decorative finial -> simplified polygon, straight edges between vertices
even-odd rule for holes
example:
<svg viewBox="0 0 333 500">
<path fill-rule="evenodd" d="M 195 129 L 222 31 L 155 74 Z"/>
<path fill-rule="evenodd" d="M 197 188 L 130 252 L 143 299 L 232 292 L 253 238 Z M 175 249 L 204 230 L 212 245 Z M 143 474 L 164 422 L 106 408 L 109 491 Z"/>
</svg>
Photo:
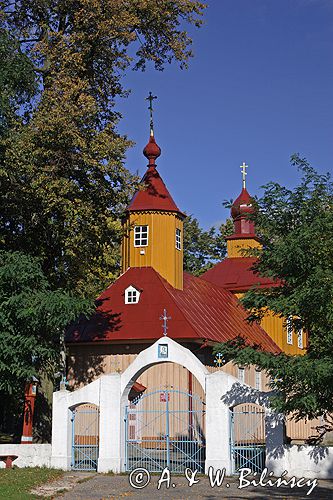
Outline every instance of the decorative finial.
<svg viewBox="0 0 333 500">
<path fill-rule="evenodd" d="M 240 167 L 242 170 L 242 179 L 243 187 L 245 190 L 246 186 L 246 177 L 247 173 L 246 170 L 248 167 L 249 166 L 245 164 L 245 162 L 243 162 L 243 163 Z"/>
<path fill-rule="evenodd" d="M 153 108 L 152 104 L 154 99 L 157 99 L 157 96 L 153 96 L 151 91 L 150 93 L 149 91 L 149 96 L 145 99 L 149 101 L 149 107 L 148 107 L 150 114 L 150 136 L 154 136 L 154 132 L 153 117 Z"/>
<path fill-rule="evenodd" d="M 222 354 L 222 353 L 218 352 L 220 353 L 217 353 L 215 357 L 214 362 L 217 367 L 221 367 L 225 362 L 224 358 Z"/>
<path fill-rule="evenodd" d="M 167 316 L 167 312 L 166 309 L 164 309 L 163 314 L 164 315 L 160 317 L 160 320 L 163 320 L 162 329 L 163 327 L 163 335 L 166 336 L 167 336 L 167 332 L 168 328 L 167 324 L 168 320 L 172 319 L 171 317 Z"/>
</svg>

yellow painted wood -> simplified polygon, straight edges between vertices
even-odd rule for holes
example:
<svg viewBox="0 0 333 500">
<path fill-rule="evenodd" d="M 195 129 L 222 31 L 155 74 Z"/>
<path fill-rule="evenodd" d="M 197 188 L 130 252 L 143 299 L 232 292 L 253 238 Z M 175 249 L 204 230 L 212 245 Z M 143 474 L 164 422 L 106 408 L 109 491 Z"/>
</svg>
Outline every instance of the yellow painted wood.
<svg viewBox="0 0 333 500">
<path fill-rule="evenodd" d="M 131 212 L 124 224 L 125 235 L 123 239 L 122 250 L 122 272 L 124 272 L 130 267 L 152 267 L 175 288 L 179 289 L 183 289 L 183 221 L 176 213 L 170 212 L 145 211 L 141 212 Z M 134 226 L 146 225 L 149 227 L 148 244 L 146 247 L 134 247 Z M 176 229 L 181 229 L 182 248 L 179 251 L 176 247 Z"/>
<path fill-rule="evenodd" d="M 236 257 L 244 257 L 244 250 L 246 250 L 254 248 L 259 248 L 261 247 L 260 243 L 256 240 L 251 238 L 236 238 L 238 239 L 233 239 L 227 240 L 227 254 L 229 258 Z"/>
<path fill-rule="evenodd" d="M 306 347 L 307 343 L 307 336 L 306 332 L 303 332 L 303 349 L 298 348 L 298 340 L 297 335 L 294 331 L 292 336 L 293 344 L 287 344 L 287 332 L 284 319 L 276 315 L 274 315 L 272 311 L 267 310 L 267 311 L 261 322 L 261 326 L 268 334 L 272 339 L 281 349 L 281 350 L 287 354 L 294 355 L 301 355 L 305 354 Z M 242 293 L 236 293 L 234 294 L 239 300 L 244 294 Z"/>
</svg>

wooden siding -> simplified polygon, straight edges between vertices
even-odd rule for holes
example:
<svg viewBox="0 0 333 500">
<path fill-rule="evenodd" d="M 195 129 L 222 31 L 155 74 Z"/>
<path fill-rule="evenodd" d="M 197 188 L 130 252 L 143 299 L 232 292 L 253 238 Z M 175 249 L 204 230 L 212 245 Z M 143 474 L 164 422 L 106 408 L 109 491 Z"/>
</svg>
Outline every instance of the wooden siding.
<svg viewBox="0 0 333 500">
<path fill-rule="evenodd" d="M 302 349 L 298 347 L 298 340 L 297 335 L 294 330 L 292 336 L 293 343 L 288 345 L 287 340 L 287 332 L 284 318 L 274 315 L 272 311 L 267 310 L 267 311 L 260 324 L 260 325 L 268 334 L 272 339 L 281 349 L 285 353 L 291 355 L 304 355 L 306 351 L 307 341 L 307 336 L 306 332 L 303 332 L 303 347 Z M 243 293 L 235 293 L 234 295 L 239 299 L 245 294 Z"/>
<path fill-rule="evenodd" d="M 236 238 L 238 239 L 233 239 L 227 240 L 227 252 L 228 258 L 239 257 L 244 257 L 244 250 L 247 250 L 251 248 L 257 248 L 261 247 L 260 243 L 254 239 L 250 238 Z"/>
<path fill-rule="evenodd" d="M 174 288 L 183 289 L 183 222 L 177 213 L 170 212 L 157 212 L 149 211 L 130 213 L 129 217 L 124 226 L 126 235 L 123 239 L 122 250 L 122 272 L 124 272 L 130 267 L 152 267 L 171 284 Z M 148 246 L 144 247 L 134 247 L 134 226 L 147 225 L 149 229 L 148 242 Z M 181 229 L 181 250 L 176 249 L 176 229 Z"/>
</svg>

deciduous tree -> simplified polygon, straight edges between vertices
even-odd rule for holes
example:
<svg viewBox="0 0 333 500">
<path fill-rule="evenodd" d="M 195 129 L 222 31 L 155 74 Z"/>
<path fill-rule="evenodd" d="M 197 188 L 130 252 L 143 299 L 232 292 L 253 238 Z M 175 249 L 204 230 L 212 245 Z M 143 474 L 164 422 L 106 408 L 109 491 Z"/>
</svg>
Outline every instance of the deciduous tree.
<svg viewBox="0 0 333 500">
<path fill-rule="evenodd" d="M 6 247 L 41 257 L 43 269 L 53 285 L 93 296 L 117 276 L 119 268 L 120 217 L 136 186 L 136 180 L 123 165 L 126 150 L 132 143 L 116 131 L 120 115 L 116 110 L 117 99 L 127 96 L 121 79 L 125 71 L 132 67 L 143 70 L 149 61 L 159 70 L 174 60 L 184 67 L 192 53 L 190 47 L 191 40 L 184 29 L 186 23 L 200 25 L 203 6 L 200 2 L 188 0 L 174 0 L 159 2 L 152 0 L 52 0 L 18 1 L 3 0 L 2 27 L 11 38 L 19 41 L 21 51 L 33 65 L 39 92 L 31 103 L 31 111 L 23 126 L 14 129 L 4 145 L 4 167 L 1 173 L 0 228 L 2 241 Z"/>
<path fill-rule="evenodd" d="M 277 279 L 280 285 L 269 289 L 253 289 L 246 293 L 241 303 L 249 310 L 249 321 L 260 321 L 267 308 L 279 316 L 285 318 L 292 316 L 294 320 L 294 335 L 302 327 L 308 334 L 308 345 L 304 356 L 290 356 L 283 354 L 275 356 L 262 352 L 259 345 L 256 349 L 249 348 L 244 341 L 239 339 L 227 344 L 216 346 L 215 350 L 223 352 L 226 359 L 233 359 L 236 363 L 244 365 L 253 364 L 267 371 L 271 378 L 272 387 L 277 390 L 273 403 L 278 410 L 291 414 L 298 418 L 313 418 L 322 415 L 325 421 L 322 431 L 333 429 L 333 315 L 333 188 L 330 176 L 317 173 L 306 161 L 295 154 L 292 158 L 292 163 L 297 166 L 302 174 L 302 181 L 293 191 L 276 183 L 269 183 L 265 188 L 264 196 L 258 200 L 258 211 L 255 217 L 257 229 L 263 245 L 262 249 L 255 252 L 258 259 L 255 269 L 262 275 Z"/>
</svg>

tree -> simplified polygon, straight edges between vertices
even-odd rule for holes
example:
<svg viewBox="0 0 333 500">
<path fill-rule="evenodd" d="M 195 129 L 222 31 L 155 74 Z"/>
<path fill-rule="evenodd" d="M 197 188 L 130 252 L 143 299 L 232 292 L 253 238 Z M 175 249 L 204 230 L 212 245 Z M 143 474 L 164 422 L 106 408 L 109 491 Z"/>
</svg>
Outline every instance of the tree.
<svg viewBox="0 0 333 500">
<path fill-rule="evenodd" d="M 225 224 L 222 224 L 218 231 L 214 226 L 207 231 L 205 231 L 201 228 L 197 219 L 190 215 L 185 219 L 184 226 L 184 269 L 189 272 L 197 276 L 201 275 L 216 263 L 224 258 L 226 254 L 226 242 L 225 237 L 233 233 L 233 226 L 232 221 L 228 219 Z"/>
<path fill-rule="evenodd" d="M 243 305 L 249 310 L 249 321 L 260 321 L 267 308 L 279 316 L 285 318 L 292 316 L 295 331 L 302 327 L 308 334 L 309 341 L 305 356 L 271 355 L 260 350 L 260 347 L 250 348 L 244 340 L 238 339 L 223 345 L 216 346 L 214 351 L 221 351 L 227 359 L 232 359 L 238 364 L 246 365 L 253 364 L 267 371 L 271 378 L 271 386 L 278 391 L 272 401 L 277 410 L 291 414 L 297 419 L 324 416 L 325 425 L 319 430 L 321 435 L 328 430 L 333 430 L 333 344 L 333 188 L 330 176 L 317 173 L 305 160 L 294 154 L 291 161 L 302 173 L 301 182 L 293 191 L 276 183 L 266 185 L 263 197 L 257 201 L 258 210 L 254 217 L 263 246 L 256 254 L 258 260 L 254 267 L 261 275 L 276 279 L 278 286 L 268 289 L 254 289 L 247 292 L 242 300 Z"/>
<path fill-rule="evenodd" d="M 69 293 L 60 289 L 53 291 L 37 259 L 31 257 L 18 252 L 10 252 L 0 251 L 0 381 L 0 392 L 5 393 L 20 393 L 25 384 L 32 376 L 39 377 L 48 373 L 52 375 L 56 369 L 60 367 L 59 349 L 62 331 L 69 322 L 74 320 L 80 314 L 89 314 L 93 307 L 89 300 L 76 297 Z"/>
<path fill-rule="evenodd" d="M 120 217 L 136 186 L 136 180 L 123 166 L 124 155 L 131 142 L 117 133 L 117 123 L 121 116 L 116 110 L 117 99 L 126 95 L 120 78 L 131 65 L 137 69 L 145 69 L 147 62 L 152 62 L 158 70 L 174 60 L 185 66 L 191 54 L 190 39 L 182 27 L 185 22 L 199 26 L 204 5 L 196 1 L 178 0 L 159 2 L 152 0 L 73 0 L 22 2 L 5 0 L 1 17 L 2 28 L 10 38 L 19 41 L 21 51 L 33 65 L 39 92 L 30 102 L 31 110 L 21 127 L 15 127 L 3 143 L 3 168 L 0 174 L 1 189 L 0 212 L 1 216 L 0 235 L 5 247 L 40 257 L 43 269 L 53 287 L 60 287 L 93 296 L 117 276 L 119 269 L 119 245 L 121 237 Z"/>
<path fill-rule="evenodd" d="M 37 90 L 33 65 L 27 56 L 20 51 L 19 43 L 15 39 L 11 38 L 6 30 L 0 29 L 0 58 L 1 62 L 0 73 L 0 138 L 4 137 L 18 116 L 18 110 L 22 107 L 33 97 Z"/>
</svg>

